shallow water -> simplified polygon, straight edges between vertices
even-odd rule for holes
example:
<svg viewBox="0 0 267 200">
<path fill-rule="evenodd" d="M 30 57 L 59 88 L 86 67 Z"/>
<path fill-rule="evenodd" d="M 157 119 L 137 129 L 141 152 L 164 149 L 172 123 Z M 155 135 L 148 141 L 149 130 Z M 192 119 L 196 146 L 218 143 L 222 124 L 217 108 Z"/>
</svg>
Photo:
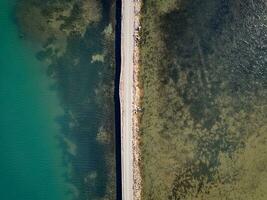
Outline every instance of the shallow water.
<svg viewBox="0 0 267 200">
<path fill-rule="evenodd" d="M 23 22 L 25 16 L 20 13 L 20 9 L 31 9 L 32 4 L 27 1 L 16 1 L 23 4 L 19 9 L 15 9 L 15 1 L 0 0 L 0 25 L 5 28 L 0 33 L 0 107 L 2 111 L 0 117 L 0 142 L 4 143 L 0 148 L 0 174 L 2 178 L 0 182 L 0 199 L 16 200 L 17 199 L 33 200 L 103 199 L 113 199 L 115 195 L 115 172 L 114 137 L 113 73 L 114 65 L 112 48 L 113 38 L 105 39 L 103 33 L 112 23 L 113 17 L 110 1 L 102 0 L 102 20 L 98 23 L 88 27 L 84 36 L 70 37 L 65 41 L 66 51 L 51 62 L 49 66 L 45 66 L 41 58 L 50 59 L 55 55 L 43 53 L 47 50 L 43 42 L 31 38 L 36 36 L 34 30 L 39 29 L 32 18 L 36 17 L 34 12 L 28 13 L 30 20 Z M 103 52 L 107 52 L 104 61 L 92 61 L 93 56 L 98 55 Z M 104 138 L 99 135 L 100 130 L 104 131 Z M 31 27 L 30 32 L 25 31 L 24 27 Z M 64 40 L 59 36 L 59 41 Z M 105 45 L 108 40 L 110 45 Z M 47 78 L 53 74 L 52 78 Z"/>
<path fill-rule="evenodd" d="M 9 0 L 0 0 L 0 24 L 1 28 L 0 35 L 0 111 L 1 109 L 0 122 L 0 199 L 5 200 L 58 200 L 62 199 L 67 200 L 72 198 L 67 194 L 68 186 L 64 179 L 64 174 L 66 170 L 62 163 L 62 150 L 59 145 L 57 137 L 59 133 L 59 126 L 55 120 L 62 112 L 56 92 L 49 89 L 53 81 L 46 77 L 44 72 L 45 68 L 35 59 L 35 54 L 30 45 L 26 43 L 20 38 L 15 25 L 11 17 L 13 2 Z"/>
</svg>

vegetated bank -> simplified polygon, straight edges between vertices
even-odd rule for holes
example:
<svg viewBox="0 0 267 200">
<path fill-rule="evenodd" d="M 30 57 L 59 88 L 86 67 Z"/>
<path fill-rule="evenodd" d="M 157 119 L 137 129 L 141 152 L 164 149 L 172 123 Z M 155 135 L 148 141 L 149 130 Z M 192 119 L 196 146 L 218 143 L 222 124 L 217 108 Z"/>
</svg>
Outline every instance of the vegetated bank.
<svg viewBox="0 0 267 200">
<path fill-rule="evenodd" d="M 267 173 L 266 169 L 267 161 L 266 155 L 267 129 L 267 67 L 266 52 L 267 36 L 267 6 L 264 0 L 253 1 L 207 0 L 168 0 L 164 1 L 156 0 L 144 0 L 142 8 L 140 51 L 140 82 L 143 88 L 141 124 L 142 195 L 142 199 L 150 200 L 175 199 L 193 200 L 200 199 L 206 200 L 241 199 L 266 199 Z"/>
<path fill-rule="evenodd" d="M 85 0 L 81 1 L 69 0 L 18 0 L 15 11 L 16 16 L 16 20 L 21 32 L 20 36 L 33 43 L 41 46 L 37 54 L 38 59 L 47 64 L 47 75 L 52 77 L 56 83 L 53 88 L 58 92 L 65 115 L 57 119 L 61 126 L 62 135 L 59 139 L 64 150 L 64 165 L 69 166 L 69 172 L 65 175 L 66 181 L 72 184 L 70 190 L 79 200 L 90 199 L 115 199 L 116 194 L 115 179 L 114 120 L 114 68 L 115 64 L 114 51 L 114 32 L 115 10 L 115 1 L 103 0 Z"/>
</svg>

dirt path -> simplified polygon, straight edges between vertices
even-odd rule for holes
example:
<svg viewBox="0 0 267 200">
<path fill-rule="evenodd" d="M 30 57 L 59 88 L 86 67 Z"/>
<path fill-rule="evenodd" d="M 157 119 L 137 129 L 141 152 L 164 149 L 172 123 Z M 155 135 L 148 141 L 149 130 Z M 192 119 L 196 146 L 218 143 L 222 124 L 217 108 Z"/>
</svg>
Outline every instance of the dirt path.
<svg viewBox="0 0 267 200">
<path fill-rule="evenodd" d="M 137 132 L 136 122 L 135 115 L 137 106 L 136 103 L 137 86 L 136 71 L 137 64 L 136 59 L 137 59 L 136 54 L 137 47 L 136 44 L 136 30 L 139 26 L 139 21 L 136 16 L 139 11 L 137 13 L 136 6 L 140 2 L 132 0 L 122 0 L 122 39 L 121 43 L 122 53 L 121 79 L 120 86 L 122 130 L 122 195 L 122 200 L 137 200 L 138 188 L 140 187 L 137 180 L 140 180 L 138 175 L 139 171 L 138 157 L 139 153 L 138 148 L 138 141 L 136 136 Z"/>
<path fill-rule="evenodd" d="M 120 93 L 121 103 L 122 134 L 122 197 L 123 200 L 133 200 L 133 183 L 134 185 L 133 176 L 133 118 L 132 114 L 133 108 L 133 62 L 134 40 L 133 34 L 134 32 L 134 2 L 131 0 L 122 0 L 122 35 L 121 39 L 122 57 Z"/>
</svg>

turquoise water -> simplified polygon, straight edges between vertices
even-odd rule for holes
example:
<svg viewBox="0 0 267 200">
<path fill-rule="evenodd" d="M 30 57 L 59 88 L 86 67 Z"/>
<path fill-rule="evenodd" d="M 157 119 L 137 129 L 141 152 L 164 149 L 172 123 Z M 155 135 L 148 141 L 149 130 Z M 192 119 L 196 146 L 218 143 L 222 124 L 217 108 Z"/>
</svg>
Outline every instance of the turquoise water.
<svg viewBox="0 0 267 200">
<path fill-rule="evenodd" d="M 62 163 L 62 154 L 57 137 L 59 133 L 59 126 L 54 119 L 62 114 L 62 113 L 56 93 L 48 88 L 53 84 L 45 75 L 45 67 L 41 67 L 39 62 L 35 58 L 34 53 L 30 45 L 24 42 L 18 36 L 17 28 L 11 19 L 12 4 L 10 0 L 0 0 L 0 70 L 0 108 L 1 112 L 0 117 L 0 200 L 66 200 L 71 199 L 67 194 L 68 188 L 63 175 L 66 171 Z"/>
</svg>

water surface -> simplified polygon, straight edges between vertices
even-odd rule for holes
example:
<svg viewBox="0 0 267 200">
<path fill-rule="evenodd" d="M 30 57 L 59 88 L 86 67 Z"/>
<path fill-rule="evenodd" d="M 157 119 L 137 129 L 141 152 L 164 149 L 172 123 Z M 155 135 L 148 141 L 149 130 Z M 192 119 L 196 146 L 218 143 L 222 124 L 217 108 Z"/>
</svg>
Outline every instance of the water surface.
<svg viewBox="0 0 267 200">
<path fill-rule="evenodd" d="M 31 46 L 20 38 L 16 26 L 13 22 L 11 14 L 13 6 L 13 1 L 7 0 L 0 0 L 0 23 L 1 27 L 0 36 L 0 108 L 1 112 L 0 119 L 0 189 L 0 199 L 5 200 L 58 200 L 62 199 L 66 200 L 71 199 L 68 195 L 68 187 L 64 179 L 64 174 L 66 170 L 62 163 L 62 154 L 57 137 L 59 133 L 59 126 L 54 119 L 62 113 L 56 93 L 50 89 L 52 82 L 44 73 L 45 67 L 41 63 L 36 60 L 34 51 Z"/>
</svg>

